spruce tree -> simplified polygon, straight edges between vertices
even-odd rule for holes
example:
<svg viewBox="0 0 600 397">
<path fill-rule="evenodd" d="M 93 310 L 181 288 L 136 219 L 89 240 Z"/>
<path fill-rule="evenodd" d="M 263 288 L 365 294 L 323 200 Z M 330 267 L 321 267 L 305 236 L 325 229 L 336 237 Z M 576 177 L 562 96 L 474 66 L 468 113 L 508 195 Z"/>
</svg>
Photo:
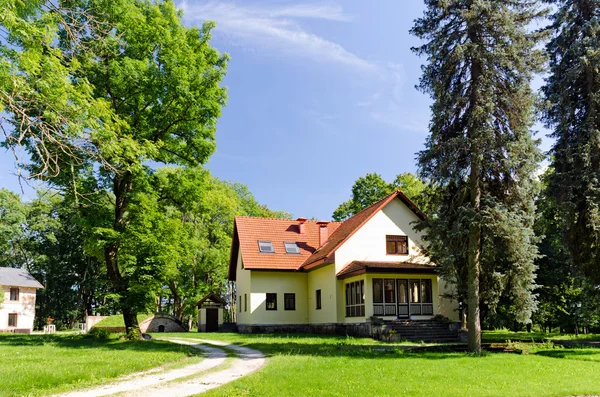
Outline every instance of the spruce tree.
<svg viewBox="0 0 600 397">
<path fill-rule="evenodd" d="M 435 215 L 420 225 L 425 231 L 432 260 L 440 266 L 442 275 L 456 282 L 459 296 L 468 297 L 469 351 L 479 353 L 481 349 L 480 303 L 493 310 L 501 295 L 508 295 L 516 309 L 518 322 L 528 322 L 536 305 L 533 291 L 535 276 L 536 240 L 533 230 L 537 184 L 534 174 L 542 157 L 530 131 L 533 121 L 534 96 L 530 87 L 533 72 L 540 70 L 543 63 L 543 54 L 536 46 L 542 38 L 542 33 L 529 31 L 527 25 L 544 14 L 535 1 L 497 0 L 426 0 L 426 10 L 423 17 L 416 20 L 411 32 L 426 42 L 413 51 L 428 58 L 418 88 L 433 98 L 430 132 L 425 149 L 418 154 L 419 169 L 422 176 L 432 184 L 431 200 Z"/>
<path fill-rule="evenodd" d="M 562 222 L 563 234 L 574 268 L 589 277 L 596 283 L 600 283 L 600 75 L 600 0 L 562 0 L 556 2 L 557 9 L 552 18 L 552 37 L 547 47 L 550 59 L 550 75 L 543 89 L 547 103 L 544 116 L 548 127 L 553 128 L 553 136 L 556 140 L 551 152 L 553 172 L 550 177 L 549 190 L 555 199 Z"/>
</svg>

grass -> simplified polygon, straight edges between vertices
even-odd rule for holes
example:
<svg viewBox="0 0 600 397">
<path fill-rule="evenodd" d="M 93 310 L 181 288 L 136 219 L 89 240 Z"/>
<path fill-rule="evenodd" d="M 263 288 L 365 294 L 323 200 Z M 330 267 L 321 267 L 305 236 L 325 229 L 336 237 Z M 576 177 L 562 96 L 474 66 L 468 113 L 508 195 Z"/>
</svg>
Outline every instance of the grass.
<svg viewBox="0 0 600 397">
<path fill-rule="evenodd" d="M 516 332 L 505 330 L 494 330 L 492 331 L 483 331 L 482 337 L 483 343 L 494 343 L 510 341 L 533 342 L 541 343 L 550 340 L 580 340 L 584 341 L 591 340 L 600 340 L 600 334 L 580 334 L 577 336 L 573 334 L 550 333 L 536 332 Z"/>
<path fill-rule="evenodd" d="M 115 328 L 120 327 L 124 328 L 125 326 L 122 313 L 121 314 L 113 315 L 106 318 L 94 325 L 94 327 L 106 327 Z M 138 323 L 140 323 L 154 314 L 137 314 Z"/>
<path fill-rule="evenodd" d="M 220 340 L 260 350 L 268 356 L 268 363 L 261 371 L 204 394 L 203 397 L 228 396 L 338 396 L 358 395 L 379 396 L 526 396 L 547 397 L 596 394 L 600 392 L 600 349 L 586 348 L 576 349 L 554 348 L 550 345 L 531 346 L 528 354 L 493 353 L 477 357 L 462 353 L 410 351 L 419 344 L 392 344 L 379 342 L 368 339 L 306 335 L 276 335 L 202 334 L 176 334 L 177 337 L 202 338 Z"/>
<path fill-rule="evenodd" d="M 36 335 L 0 334 L 0 396 L 37 396 L 57 393 L 109 382 L 122 375 L 172 363 L 170 367 L 177 367 L 183 362 L 191 364 L 202 360 L 199 352 L 186 346 L 159 341 L 122 341 L 115 338 L 107 340 L 100 340 L 78 335 Z"/>
</svg>

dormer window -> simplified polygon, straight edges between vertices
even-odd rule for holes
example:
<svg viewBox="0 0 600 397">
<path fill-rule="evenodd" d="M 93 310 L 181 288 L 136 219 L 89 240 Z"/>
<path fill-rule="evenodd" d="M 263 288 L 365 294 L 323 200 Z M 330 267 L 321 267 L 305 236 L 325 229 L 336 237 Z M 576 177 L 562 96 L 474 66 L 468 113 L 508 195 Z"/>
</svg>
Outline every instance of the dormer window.
<svg viewBox="0 0 600 397">
<path fill-rule="evenodd" d="M 273 245 L 271 241 L 259 240 L 258 241 L 259 249 L 260 253 L 274 253 L 274 250 Z"/>
<path fill-rule="evenodd" d="M 284 242 L 286 253 L 291 254 L 300 254 L 300 252 L 299 247 L 298 247 L 296 242 Z"/>
<path fill-rule="evenodd" d="M 408 255 L 408 241 L 407 236 L 390 235 L 386 235 L 386 253 L 389 255 Z"/>
</svg>

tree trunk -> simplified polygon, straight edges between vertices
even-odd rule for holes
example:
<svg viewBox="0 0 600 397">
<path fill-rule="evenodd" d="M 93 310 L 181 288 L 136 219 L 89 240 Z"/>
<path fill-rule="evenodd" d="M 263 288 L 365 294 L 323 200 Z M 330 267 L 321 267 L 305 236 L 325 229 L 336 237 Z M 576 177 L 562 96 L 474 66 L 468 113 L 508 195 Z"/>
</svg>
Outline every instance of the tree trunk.
<svg viewBox="0 0 600 397">
<path fill-rule="evenodd" d="M 471 158 L 469 182 L 470 196 L 470 204 L 476 216 L 471 221 L 469 232 L 467 267 L 468 311 L 468 347 L 469 351 L 477 354 L 481 354 L 481 332 L 479 298 L 481 243 L 481 230 L 480 217 L 482 192 L 480 183 L 483 158 L 480 130 L 483 126 L 482 120 L 471 120 L 468 132 L 470 143 L 470 154 Z M 472 58 L 471 71 L 471 80 L 470 109 L 471 113 L 478 112 L 480 104 L 480 79 L 483 68 L 479 59 L 476 55 Z M 472 21 L 469 27 L 468 32 L 470 42 L 477 45 L 480 41 L 477 32 L 477 21 Z"/>
<path fill-rule="evenodd" d="M 128 296 L 129 289 L 128 282 L 122 276 L 118 264 L 118 257 L 119 241 L 112 241 L 104 248 L 104 254 L 107 270 L 108 277 L 112 284 L 113 289 L 120 297 L 120 305 L 127 334 L 139 328 L 137 314 Z M 127 171 L 122 175 L 115 175 L 113 182 L 113 190 L 115 197 L 115 208 L 113 228 L 116 232 L 121 232 L 124 227 L 124 215 L 127 209 L 128 204 L 128 200 L 127 196 L 132 186 L 132 173 Z"/>
</svg>

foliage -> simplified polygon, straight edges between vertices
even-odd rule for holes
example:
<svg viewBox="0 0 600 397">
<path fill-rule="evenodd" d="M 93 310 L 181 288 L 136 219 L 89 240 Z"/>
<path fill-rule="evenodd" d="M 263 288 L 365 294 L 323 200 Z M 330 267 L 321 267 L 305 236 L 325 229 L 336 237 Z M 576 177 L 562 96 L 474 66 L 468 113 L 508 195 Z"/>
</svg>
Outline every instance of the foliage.
<svg viewBox="0 0 600 397">
<path fill-rule="evenodd" d="M 433 97 L 432 116 L 426 147 L 418 156 L 420 174 L 433 185 L 428 191 L 435 216 L 427 219 L 420 226 L 428 231 L 426 236 L 432 260 L 439 264 L 445 277 L 456 282 L 460 297 L 468 297 L 469 345 L 471 350 L 480 352 L 480 303 L 494 310 L 501 296 L 505 294 L 511 297 L 518 322 L 528 322 L 536 306 L 534 293 L 535 260 L 538 255 L 533 227 L 537 184 L 532 178 L 541 155 L 529 131 L 533 121 L 534 96 L 529 85 L 533 72 L 541 70 L 543 60 L 541 52 L 537 47 L 543 33 L 527 31 L 529 24 L 544 15 L 536 1 L 473 0 L 427 1 L 424 16 L 416 20 L 411 32 L 426 43 L 413 51 L 428 58 L 418 87 Z"/>
<path fill-rule="evenodd" d="M 547 48 L 550 58 L 550 74 L 543 89 L 546 102 L 544 118 L 548 127 L 553 129 L 552 135 L 556 140 L 551 151 L 553 172 L 549 179 L 549 191 L 554 198 L 559 212 L 563 234 L 570 259 L 578 270 L 592 279 L 596 284 L 600 284 L 600 227 L 600 112 L 600 99 L 598 95 L 600 88 L 600 74 L 598 68 L 600 61 L 600 30 L 598 12 L 600 1 L 596 0 L 577 1 L 569 0 L 557 0 L 551 26 L 552 36 Z"/>
<path fill-rule="evenodd" d="M 36 396 L 67 393 L 87 386 L 107 384 L 126 374 L 143 371 L 160 366 L 167 370 L 182 364 L 195 364 L 203 359 L 198 351 L 190 347 L 161 341 L 125 341 L 114 338 L 106 339 L 90 338 L 84 335 L 38 335 L 0 334 L 0 395 L 8 397 Z"/>
<path fill-rule="evenodd" d="M 86 336 L 97 339 L 109 339 L 111 335 L 111 332 L 105 328 L 101 327 L 92 327 L 86 334 Z"/>
<path fill-rule="evenodd" d="M 137 328 L 135 312 L 143 309 L 164 276 L 177 263 L 167 239 L 178 226 L 173 219 L 167 219 L 158 212 L 158 204 L 150 193 L 152 174 L 147 162 L 195 166 L 204 163 L 213 151 L 216 122 L 226 98 L 225 89 L 219 85 L 226 68 L 227 58 L 210 47 L 212 23 L 205 23 L 201 29 L 183 27 L 180 14 L 172 2 L 83 0 L 63 1 L 60 10 L 43 12 L 37 3 L 26 3 L 34 7 L 21 19 L 38 16 L 58 19 L 66 8 L 68 17 L 53 24 L 44 19 L 43 25 L 49 27 L 50 35 L 43 43 L 52 48 L 48 57 L 43 50 L 37 53 L 42 63 L 59 59 L 59 81 L 69 80 L 67 86 L 86 91 L 86 100 L 104 110 L 101 128 L 93 128 L 97 118 L 92 112 L 83 113 L 84 133 L 74 137 L 87 149 L 73 156 L 66 154 L 60 141 L 46 145 L 60 171 L 47 174 L 46 156 L 40 155 L 35 139 L 14 141 L 25 146 L 33 160 L 30 170 L 37 175 L 46 175 L 50 184 L 68 191 L 73 201 L 89 207 L 82 214 L 89 232 L 86 247 L 105 263 L 107 275 L 112 284 L 115 299 L 123 313 L 127 328 Z M 12 112 L 16 136 L 23 133 L 19 119 L 37 117 L 37 110 L 49 105 L 47 96 L 42 96 L 40 105 L 33 109 L 20 107 L 21 113 Z M 60 86 L 61 99 L 75 108 L 88 106 L 88 102 L 81 104 L 76 95 Z M 28 52 L 27 42 L 17 41 L 11 54 L 18 58 Z M 16 64 L 13 75 L 28 74 L 21 64 Z M 19 32 L 18 27 L 7 25 L 8 33 Z M 77 120 L 75 116 L 69 116 L 60 126 Z M 70 66 L 62 71 L 62 64 Z"/>
<path fill-rule="evenodd" d="M 411 173 L 405 173 L 397 175 L 393 183 L 387 183 L 378 173 L 369 173 L 362 177 L 358 178 L 352 186 L 352 195 L 351 199 L 341 204 L 333 213 L 333 218 L 336 222 L 345 220 L 398 189 L 408 196 L 421 210 L 426 211 L 430 208 L 425 200 L 426 196 L 423 194 L 426 189 L 426 184 Z"/>
</svg>

